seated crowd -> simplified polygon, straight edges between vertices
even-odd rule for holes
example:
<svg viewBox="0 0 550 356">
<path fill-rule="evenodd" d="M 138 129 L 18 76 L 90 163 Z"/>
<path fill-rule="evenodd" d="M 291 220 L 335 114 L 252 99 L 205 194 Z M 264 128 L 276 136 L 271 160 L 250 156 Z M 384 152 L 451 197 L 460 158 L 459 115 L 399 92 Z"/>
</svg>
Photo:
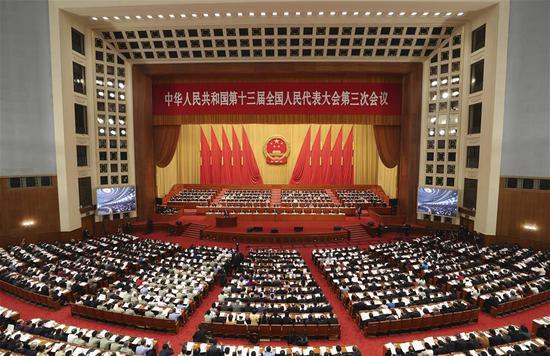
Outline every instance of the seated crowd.
<svg viewBox="0 0 550 356">
<path fill-rule="evenodd" d="M 217 191 L 213 189 L 185 189 L 180 191 L 171 197 L 170 200 L 171 203 L 194 203 L 198 205 L 208 205 L 214 197 Z"/>
<path fill-rule="evenodd" d="M 271 203 L 271 190 L 226 190 L 223 195 L 215 206 L 218 207 L 269 207 Z"/>
<path fill-rule="evenodd" d="M 229 267 L 232 257 L 233 251 L 225 248 L 200 246 L 177 251 L 174 255 L 164 257 L 153 264 L 145 265 L 133 274 L 123 276 L 110 285 L 99 289 L 96 293 L 83 295 L 77 303 L 85 306 L 113 312 L 162 319 L 174 319 L 178 324 L 182 324 L 185 316 L 189 314 L 202 296 L 207 292 L 221 271 Z"/>
<path fill-rule="evenodd" d="M 237 268 L 235 274 L 219 295 L 218 300 L 205 314 L 205 324 L 214 323 L 258 325 L 263 324 L 281 325 L 298 324 L 338 324 L 336 317 L 332 312 L 332 307 L 328 302 L 318 285 L 313 279 L 309 270 L 298 252 L 294 250 L 256 250 L 249 252 L 248 256 Z"/>
<path fill-rule="evenodd" d="M 328 346 L 305 347 L 295 346 L 291 347 L 271 346 L 265 346 L 221 345 L 209 343 L 202 343 L 188 342 L 183 344 L 180 356 L 216 355 L 217 354 L 227 356 L 329 356 L 331 355 L 362 356 L 357 346 Z"/>
<path fill-rule="evenodd" d="M 336 206 L 329 195 L 326 190 L 281 190 L 281 206 L 286 207 L 308 208 L 309 207 L 331 207 Z"/>
<path fill-rule="evenodd" d="M 366 205 L 373 206 L 385 206 L 385 202 L 374 192 L 370 190 L 336 190 L 336 194 L 338 198 L 341 202 L 344 207 L 354 207 Z"/>
<path fill-rule="evenodd" d="M 384 344 L 385 356 L 401 355 L 414 356 L 453 354 L 458 355 L 541 355 L 546 354 L 546 347 L 541 339 L 531 339 L 529 331 L 525 326 L 520 326 L 510 325 L 498 328 L 481 331 L 463 332 L 455 335 L 434 337 L 428 337 L 418 340 L 408 342 L 392 343 Z"/>
<path fill-rule="evenodd" d="M 550 281 L 545 275 L 550 266 L 550 253 L 541 251 L 537 252 L 529 249 L 521 249 L 517 247 L 505 247 L 491 246 L 479 248 L 474 244 L 453 239 L 443 239 L 436 236 L 416 239 L 412 241 L 381 245 L 377 247 L 371 247 L 372 251 L 404 266 L 418 273 L 427 281 L 435 284 L 447 290 L 459 291 L 463 297 L 471 301 L 482 308 L 485 312 L 490 312 L 491 308 L 512 300 L 518 300 L 526 296 L 543 292 L 550 289 Z"/>
<path fill-rule="evenodd" d="M 20 315 L 19 316 L 19 312 L 10 309 L 2 306 L 0 304 L 0 329 L 2 329 L 8 325 L 8 324 L 12 324 L 18 320 Z"/>
<path fill-rule="evenodd" d="M 379 257 L 367 250 L 361 250 L 356 247 L 319 250 L 313 250 L 313 257 L 315 262 L 321 269 L 334 288 L 338 290 L 340 297 L 348 307 L 353 316 L 359 321 L 361 327 L 365 327 L 368 323 L 389 320 L 407 319 L 433 315 L 450 313 L 471 309 L 470 305 L 464 301 L 459 299 L 457 293 L 450 291 L 445 291 L 433 285 L 427 285 L 426 281 L 411 271 L 395 266 L 384 258 Z"/>
<path fill-rule="evenodd" d="M 24 244 L 8 248 L 8 250 L 0 249 L 0 280 L 26 290 L 43 295 L 48 296 L 62 304 L 66 304 L 74 299 L 75 295 L 94 291 L 98 286 L 119 274 L 135 268 L 149 260 L 157 258 L 167 252 L 171 245 L 159 241 L 149 240 L 142 240 L 130 235 L 120 234 L 107 237 L 62 243 L 50 244 L 46 243 L 32 244 Z"/>
<path fill-rule="evenodd" d="M 0 353 L 4 354 L 6 350 L 13 354 L 36 355 L 54 355 L 63 356 L 70 355 L 74 356 L 85 355 L 118 355 L 123 354 L 152 355 L 156 354 L 156 349 L 157 340 L 146 337 L 134 337 L 120 334 L 116 334 L 103 330 L 87 329 L 63 324 L 56 321 L 37 318 L 25 321 L 12 318 L 0 328 Z M 10 311 L 16 315 L 20 315 L 16 311 Z M 3 306 L 0 310 L 6 310 Z"/>
<path fill-rule="evenodd" d="M 533 334 L 546 340 L 550 340 L 550 315 L 546 316 L 544 316 L 544 317 L 533 320 Z"/>
</svg>

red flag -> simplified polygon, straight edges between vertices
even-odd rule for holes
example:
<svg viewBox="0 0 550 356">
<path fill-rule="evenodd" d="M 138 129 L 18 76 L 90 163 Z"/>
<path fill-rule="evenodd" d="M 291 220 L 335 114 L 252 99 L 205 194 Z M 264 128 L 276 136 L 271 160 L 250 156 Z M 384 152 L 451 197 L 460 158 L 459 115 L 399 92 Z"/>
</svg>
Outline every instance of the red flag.
<svg viewBox="0 0 550 356">
<path fill-rule="evenodd" d="M 201 138 L 200 139 L 201 162 L 200 177 L 200 184 L 211 184 L 211 153 L 205 133 L 201 126 L 200 131 Z"/>
<path fill-rule="evenodd" d="M 233 158 L 232 174 L 233 184 L 243 184 L 244 182 L 242 176 L 242 152 L 240 144 L 234 128 L 232 125 L 232 160 Z"/>
<path fill-rule="evenodd" d="M 321 128 L 319 127 L 318 131 L 315 137 L 311 151 L 311 163 L 310 161 L 311 177 L 309 183 L 312 184 L 322 184 L 322 173 L 320 165 L 321 151 L 321 143 L 320 145 L 321 137 Z"/>
<path fill-rule="evenodd" d="M 220 147 L 219 143 L 215 135 L 213 128 L 211 126 L 211 178 L 212 176 L 211 184 L 222 184 L 221 177 L 221 173 L 222 165 L 221 167 L 222 155 L 222 151 Z"/>
<path fill-rule="evenodd" d="M 243 154 L 243 169 L 245 180 L 244 178 L 245 184 L 264 184 L 256 161 L 245 130 L 243 126 L 242 128 Z"/>
<path fill-rule="evenodd" d="M 348 185 L 352 185 L 354 180 L 353 173 L 353 127 L 352 127 L 345 143 L 343 151 L 343 170 L 342 183 Z"/>
<path fill-rule="evenodd" d="M 222 148 L 223 146 L 222 156 L 223 158 L 222 163 L 221 182 L 224 184 L 234 184 L 231 173 L 232 171 L 232 153 L 230 144 L 226 133 L 224 128 L 222 126 Z"/>
<path fill-rule="evenodd" d="M 311 151 L 310 152 L 311 136 L 311 127 L 309 127 L 303 142 L 290 180 L 289 184 L 309 184 L 309 163 Z"/>
<path fill-rule="evenodd" d="M 330 184 L 331 180 L 330 171 L 331 144 L 331 128 L 330 126 L 327 134 L 321 151 L 321 172 L 322 177 L 321 184 Z"/>
<path fill-rule="evenodd" d="M 342 172 L 343 168 L 342 163 L 342 152 L 343 130 L 341 126 L 338 134 L 333 148 L 331 154 L 331 165 L 330 174 L 331 178 L 330 183 L 335 185 L 342 184 Z"/>
</svg>

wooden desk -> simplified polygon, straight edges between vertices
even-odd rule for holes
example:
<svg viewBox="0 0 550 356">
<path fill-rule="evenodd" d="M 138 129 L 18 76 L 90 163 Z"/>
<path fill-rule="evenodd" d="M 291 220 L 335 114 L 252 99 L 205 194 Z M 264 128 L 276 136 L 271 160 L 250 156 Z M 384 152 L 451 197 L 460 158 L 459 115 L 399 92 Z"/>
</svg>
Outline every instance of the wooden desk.
<svg viewBox="0 0 550 356">
<path fill-rule="evenodd" d="M 236 227 L 237 225 L 237 217 L 235 216 L 226 216 L 224 217 L 216 217 L 216 227 L 219 228 L 223 228 Z"/>
</svg>

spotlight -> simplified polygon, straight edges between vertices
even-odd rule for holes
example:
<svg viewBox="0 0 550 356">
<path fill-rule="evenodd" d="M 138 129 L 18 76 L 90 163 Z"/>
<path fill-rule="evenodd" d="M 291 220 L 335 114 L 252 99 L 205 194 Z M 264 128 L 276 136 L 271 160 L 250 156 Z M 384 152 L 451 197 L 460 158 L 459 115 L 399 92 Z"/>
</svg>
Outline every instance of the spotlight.
<svg viewBox="0 0 550 356">
<path fill-rule="evenodd" d="M 35 221 L 33 220 L 25 220 L 21 222 L 21 225 L 25 227 L 29 227 L 35 225 Z"/>
</svg>

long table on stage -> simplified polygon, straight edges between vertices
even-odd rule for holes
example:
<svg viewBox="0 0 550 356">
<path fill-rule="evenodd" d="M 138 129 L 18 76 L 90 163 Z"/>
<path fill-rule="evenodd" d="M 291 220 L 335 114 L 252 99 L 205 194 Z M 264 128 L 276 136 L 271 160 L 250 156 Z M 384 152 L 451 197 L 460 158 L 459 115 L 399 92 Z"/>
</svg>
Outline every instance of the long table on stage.
<svg viewBox="0 0 550 356">
<path fill-rule="evenodd" d="M 316 232 L 298 232 L 272 233 L 267 229 L 261 232 L 256 232 L 250 233 L 242 231 L 220 231 L 207 228 L 201 231 L 201 239 L 208 240 L 227 242 L 258 243 L 320 243 L 338 241 L 347 241 L 350 235 L 349 231 L 344 229 L 336 231 Z"/>
<path fill-rule="evenodd" d="M 255 216 L 259 216 L 263 219 L 269 219 L 270 216 L 274 216 L 275 220 L 286 221 L 286 217 L 293 216 L 298 216 L 297 221 L 307 216 L 315 216 L 315 219 L 319 219 L 326 220 L 331 220 L 340 219 L 344 216 L 354 216 L 356 211 L 354 207 L 343 207 L 339 208 L 331 207 L 261 207 L 221 207 L 199 206 L 196 210 L 196 215 L 207 215 L 220 216 L 226 211 L 232 216 L 246 217 Z M 292 219 L 287 221 L 293 221 Z"/>
<path fill-rule="evenodd" d="M 344 214 L 338 215 L 334 214 L 330 215 L 326 214 L 237 214 L 236 216 L 241 222 L 268 221 L 276 222 L 281 221 L 295 222 L 306 221 L 341 221 L 345 216 Z M 206 222 L 208 221 L 210 225 L 217 225 L 217 219 L 219 218 L 219 214 L 207 214 Z"/>
<path fill-rule="evenodd" d="M 237 225 L 237 217 L 235 216 L 224 216 L 220 217 L 216 217 L 216 227 L 221 228 L 236 227 Z"/>
</svg>

